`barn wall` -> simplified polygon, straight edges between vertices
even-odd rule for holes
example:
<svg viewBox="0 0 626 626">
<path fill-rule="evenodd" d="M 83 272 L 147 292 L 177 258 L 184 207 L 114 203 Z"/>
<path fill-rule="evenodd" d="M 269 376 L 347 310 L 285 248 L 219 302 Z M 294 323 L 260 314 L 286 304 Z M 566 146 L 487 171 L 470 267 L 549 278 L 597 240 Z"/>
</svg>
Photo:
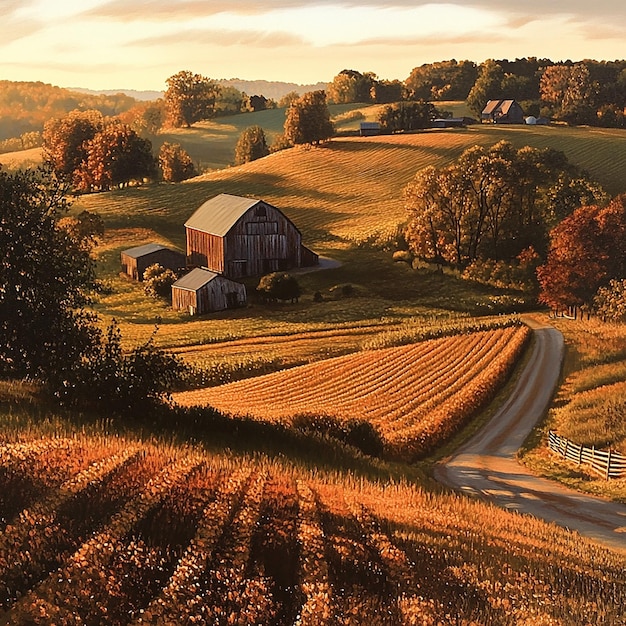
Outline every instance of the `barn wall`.
<svg viewBox="0 0 626 626">
<path fill-rule="evenodd" d="M 249 210 L 242 216 L 226 235 L 224 248 L 225 258 L 225 273 L 234 278 L 264 274 L 269 272 L 299 267 L 301 263 L 301 234 L 293 224 L 278 209 L 260 202 Z"/>
<path fill-rule="evenodd" d="M 138 280 L 139 276 L 137 270 L 137 259 L 129 256 L 121 252 L 121 259 L 122 271 L 129 276 L 134 279 Z"/>
<path fill-rule="evenodd" d="M 146 268 L 156 263 L 167 269 L 175 271 L 185 267 L 185 256 L 181 253 L 171 250 L 164 249 L 155 251 L 137 258 L 128 256 L 122 252 L 121 259 L 122 271 L 134 279 L 141 281 L 143 280 L 143 274 Z"/>
<path fill-rule="evenodd" d="M 193 307 L 193 314 L 202 314 L 246 305 L 246 289 L 244 285 L 221 277 L 217 277 L 196 291 L 191 291 L 186 289 L 172 288 L 172 306 L 175 310 L 188 311 Z"/>
<path fill-rule="evenodd" d="M 175 272 L 185 267 L 185 256 L 181 253 L 170 250 L 159 250 L 143 256 L 137 259 L 137 264 L 138 280 L 143 280 L 143 274 L 149 266 L 157 263 L 163 267 L 175 271 Z"/>
<path fill-rule="evenodd" d="M 187 262 L 189 266 L 205 267 L 215 272 L 223 273 L 225 265 L 224 262 L 224 240 L 220 237 L 192 229 L 187 228 Z"/>
<path fill-rule="evenodd" d="M 175 310 L 184 311 L 189 311 L 189 307 L 193 307 L 195 312 L 197 309 L 197 303 L 196 292 L 185 289 L 181 289 L 176 287 L 172 287 L 172 306 Z"/>
</svg>

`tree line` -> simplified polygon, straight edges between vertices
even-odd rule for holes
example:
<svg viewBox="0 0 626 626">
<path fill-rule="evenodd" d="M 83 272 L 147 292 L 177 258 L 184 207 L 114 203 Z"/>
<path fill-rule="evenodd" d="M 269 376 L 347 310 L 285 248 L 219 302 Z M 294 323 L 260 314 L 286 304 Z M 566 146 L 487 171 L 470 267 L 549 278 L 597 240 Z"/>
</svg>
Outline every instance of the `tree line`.
<svg viewBox="0 0 626 626">
<path fill-rule="evenodd" d="M 549 148 L 540 149 L 527 146 L 517 149 L 508 142 L 502 141 L 489 148 L 474 146 L 466 150 L 451 164 L 439 167 L 430 166 L 419 171 L 404 189 L 404 200 L 408 218 L 404 234 L 411 253 L 418 259 L 455 268 L 466 278 L 502 287 L 512 287 L 537 294 L 539 301 L 557 311 L 580 309 L 611 319 L 624 319 L 626 310 L 626 194 L 610 200 L 602 187 L 570 163 L 563 152 Z"/>
<path fill-rule="evenodd" d="M 478 119 L 488 99 L 516 99 L 527 114 L 552 118 L 574 124 L 586 124 L 610 127 L 625 127 L 626 87 L 626 60 L 606 61 L 591 60 L 554 62 L 549 59 L 530 57 L 512 61 L 489 59 L 480 64 L 465 60 L 461 61 L 451 60 L 425 64 L 415 68 L 403 82 L 381 80 L 372 72 L 361 73 L 354 70 L 342 70 L 328 87 L 329 100 L 336 103 L 360 102 L 385 103 L 403 101 L 429 101 L 464 100 Z"/>
</svg>

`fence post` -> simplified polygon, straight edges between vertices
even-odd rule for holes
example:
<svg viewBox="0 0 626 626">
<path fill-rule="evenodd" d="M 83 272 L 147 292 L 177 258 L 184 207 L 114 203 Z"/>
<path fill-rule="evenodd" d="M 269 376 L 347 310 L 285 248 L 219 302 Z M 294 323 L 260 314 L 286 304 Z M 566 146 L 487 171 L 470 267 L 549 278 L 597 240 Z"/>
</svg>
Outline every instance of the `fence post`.
<svg viewBox="0 0 626 626">
<path fill-rule="evenodd" d="M 610 478 L 610 474 L 611 456 L 611 448 L 609 448 L 608 453 L 607 463 L 606 476 L 606 477 L 607 482 Z"/>
</svg>

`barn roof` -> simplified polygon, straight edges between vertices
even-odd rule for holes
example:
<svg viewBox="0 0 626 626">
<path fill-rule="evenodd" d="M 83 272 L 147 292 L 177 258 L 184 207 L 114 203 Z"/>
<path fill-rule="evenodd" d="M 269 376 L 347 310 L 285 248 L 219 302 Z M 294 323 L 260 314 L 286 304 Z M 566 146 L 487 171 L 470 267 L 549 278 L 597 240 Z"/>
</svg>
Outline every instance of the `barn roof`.
<svg viewBox="0 0 626 626">
<path fill-rule="evenodd" d="M 155 243 L 151 243 L 140 246 L 127 249 L 121 253 L 131 258 L 135 258 L 136 259 L 161 250 L 167 250 L 168 248 L 163 245 Z"/>
<path fill-rule="evenodd" d="M 185 227 L 220 236 L 225 236 L 238 220 L 251 208 L 261 202 L 260 200 L 227 194 L 221 194 L 204 202 L 192 215 L 185 223 Z"/>
<path fill-rule="evenodd" d="M 485 115 L 492 114 L 498 112 L 500 112 L 505 115 L 509 112 L 510 108 L 517 102 L 512 99 L 502 99 L 498 100 L 489 100 L 481 114 Z"/>
<path fill-rule="evenodd" d="M 173 283 L 172 287 L 175 287 L 191 291 L 196 291 L 220 275 L 204 268 L 195 268 Z"/>
</svg>

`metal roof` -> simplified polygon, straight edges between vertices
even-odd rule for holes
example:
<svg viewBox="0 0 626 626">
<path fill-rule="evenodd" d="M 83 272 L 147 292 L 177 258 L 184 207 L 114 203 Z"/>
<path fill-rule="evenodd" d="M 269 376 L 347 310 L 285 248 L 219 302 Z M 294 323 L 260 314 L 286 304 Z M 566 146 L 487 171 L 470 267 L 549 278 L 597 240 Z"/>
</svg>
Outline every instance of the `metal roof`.
<svg viewBox="0 0 626 626">
<path fill-rule="evenodd" d="M 165 246 L 160 244 L 155 243 L 151 243 L 140 246 L 131 248 L 123 251 L 122 253 L 131 258 L 138 258 L 157 251 L 169 249 Z"/>
<path fill-rule="evenodd" d="M 219 236 L 225 236 L 234 225 L 248 210 L 263 201 L 260 200 L 225 194 L 221 194 L 208 200 L 199 207 L 185 223 L 185 227 Z"/>
<path fill-rule="evenodd" d="M 204 268 L 195 268 L 173 283 L 172 287 L 175 287 L 191 291 L 196 291 L 220 275 Z"/>
</svg>

